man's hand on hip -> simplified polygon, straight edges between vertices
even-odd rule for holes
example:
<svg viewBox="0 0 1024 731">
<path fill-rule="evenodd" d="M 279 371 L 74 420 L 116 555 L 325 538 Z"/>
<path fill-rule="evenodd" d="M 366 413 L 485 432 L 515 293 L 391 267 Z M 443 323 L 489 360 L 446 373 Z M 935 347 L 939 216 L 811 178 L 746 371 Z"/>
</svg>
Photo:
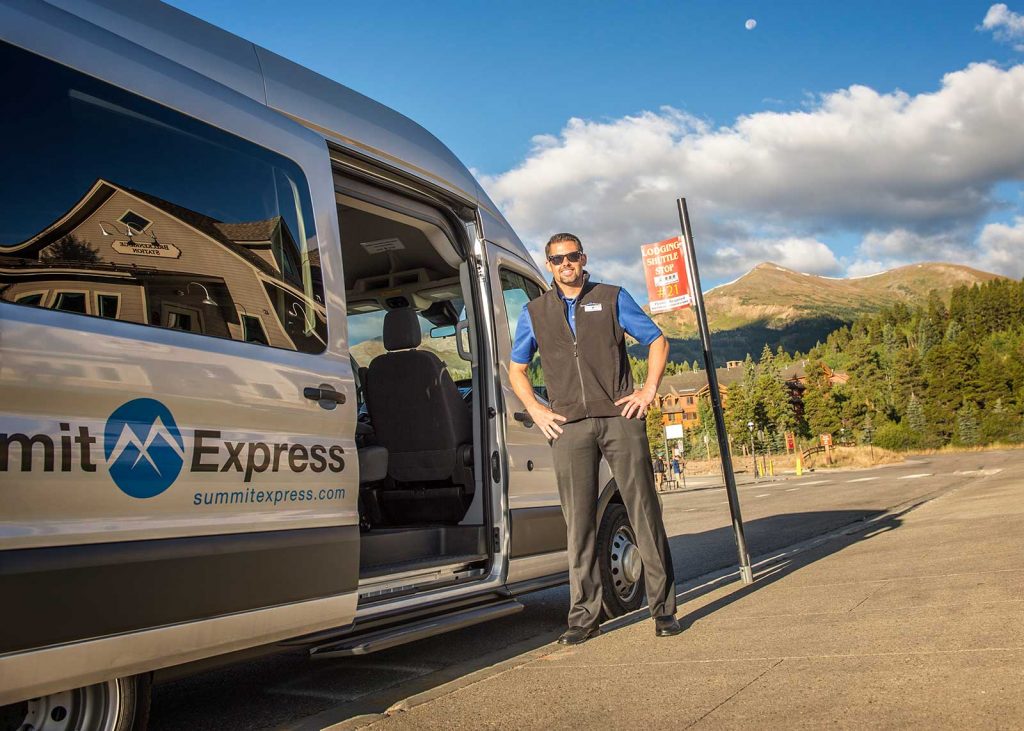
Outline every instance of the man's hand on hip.
<svg viewBox="0 0 1024 731">
<path fill-rule="evenodd" d="M 656 394 L 645 389 L 637 390 L 628 396 L 621 398 L 615 402 L 615 405 L 624 405 L 622 412 L 622 416 L 629 418 L 644 418 L 650 405 L 654 400 Z"/>
<path fill-rule="evenodd" d="M 542 405 L 527 410 L 534 422 L 540 429 L 546 438 L 553 440 L 557 438 L 563 431 L 558 422 L 562 422 L 566 421 L 566 417 L 557 414 L 550 409 Z"/>
</svg>

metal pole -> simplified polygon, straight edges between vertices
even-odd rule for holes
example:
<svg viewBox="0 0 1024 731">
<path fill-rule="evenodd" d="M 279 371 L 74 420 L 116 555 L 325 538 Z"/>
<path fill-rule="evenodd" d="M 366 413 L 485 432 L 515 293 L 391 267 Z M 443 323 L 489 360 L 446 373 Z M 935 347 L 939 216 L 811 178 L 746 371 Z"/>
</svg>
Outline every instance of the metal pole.
<svg viewBox="0 0 1024 731">
<path fill-rule="evenodd" d="M 711 339 L 700 282 L 692 233 L 685 198 L 678 198 L 677 205 L 685 249 L 685 263 L 692 301 L 695 313 L 702 346 L 712 406 L 721 456 L 724 478 L 738 555 L 741 579 L 744 584 L 751 584 L 753 580 L 750 558 L 745 539 L 743 523 L 728 442 L 723 410 L 712 351 Z"/>
<path fill-rule="evenodd" d="M 682 486 L 685 491 L 686 489 L 686 479 L 685 472 L 686 466 L 685 454 L 686 436 L 685 425 L 683 428 L 683 438 L 680 443 L 681 445 L 681 466 Z"/>
<path fill-rule="evenodd" d="M 756 482 L 758 479 L 758 475 L 756 455 L 752 425 L 748 427 L 750 434 L 750 444 L 753 476 Z"/>
</svg>

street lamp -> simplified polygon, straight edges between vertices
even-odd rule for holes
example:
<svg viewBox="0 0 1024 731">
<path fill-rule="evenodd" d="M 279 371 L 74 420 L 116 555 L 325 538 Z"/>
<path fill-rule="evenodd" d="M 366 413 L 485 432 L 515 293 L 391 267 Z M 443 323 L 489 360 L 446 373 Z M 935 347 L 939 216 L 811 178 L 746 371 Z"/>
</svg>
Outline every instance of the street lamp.
<svg viewBox="0 0 1024 731">
<path fill-rule="evenodd" d="M 753 467 L 753 473 L 756 480 L 758 476 L 757 473 L 756 457 L 754 445 L 754 437 L 753 435 L 754 425 L 753 421 L 748 421 L 747 425 L 750 436 L 751 455 Z"/>
<path fill-rule="evenodd" d="M 202 284 L 193 281 L 188 283 L 186 290 L 186 294 L 192 286 L 195 285 L 203 291 L 204 296 L 200 303 L 210 306 L 217 306 L 217 302 L 212 299 L 206 287 Z"/>
</svg>

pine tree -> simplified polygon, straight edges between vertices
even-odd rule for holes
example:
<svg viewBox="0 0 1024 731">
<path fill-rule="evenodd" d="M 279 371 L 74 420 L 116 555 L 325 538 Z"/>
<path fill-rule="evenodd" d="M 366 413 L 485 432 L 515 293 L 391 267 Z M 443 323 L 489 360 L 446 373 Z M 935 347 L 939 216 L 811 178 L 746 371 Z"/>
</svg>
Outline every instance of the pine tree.
<svg viewBox="0 0 1024 731">
<path fill-rule="evenodd" d="M 806 387 L 802 395 L 804 417 L 806 425 L 804 432 L 805 436 L 815 437 L 821 434 L 830 433 L 838 433 L 842 425 L 840 411 L 824 368 L 819 362 L 808 366 Z"/>
<path fill-rule="evenodd" d="M 965 400 L 963 405 L 957 413 L 956 422 L 956 439 L 960 444 L 968 446 L 974 446 L 980 443 L 980 429 L 977 408 L 973 401 Z"/>
<path fill-rule="evenodd" d="M 771 349 L 765 344 L 758 368 L 753 390 L 755 403 L 755 428 L 764 431 L 774 439 L 775 435 L 788 431 L 796 426 L 796 419 L 790 391 L 782 379 Z"/>
<path fill-rule="evenodd" d="M 664 427 L 662 422 L 663 418 L 663 412 L 656 406 L 652 405 L 648 410 L 646 416 L 646 430 L 652 456 L 664 455 L 665 445 Z"/>
<path fill-rule="evenodd" d="M 875 428 L 874 421 L 870 412 L 865 415 L 861 428 L 861 444 L 872 444 Z"/>
<path fill-rule="evenodd" d="M 711 457 L 719 456 L 718 443 L 713 410 L 709 398 L 699 398 L 698 407 L 698 427 L 695 431 L 695 436 L 699 442 L 697 446 L 702 454 L 709 452 Z"/>
<path fill-rule="evenodd" d="M 646 359 L 640 359 L 633 356 L 628 356 L 629 362 L 634 382 L 638 387 L 646 382 L 648 373 L 648 363 Z"/>
<path fill-rule="evenodd" d="M 916 433 L 923 436 L 927 428 L 927 424 L 922 406 L 920 401 L 913 392 L 909 398 L 906 411 L 906 421 L 911 429 Z"/>
<path fill-rule="evenodd" d="M 47 247 L 41 252 L 40 257 L 42 261 L 50 263 L 64 262 L 98 263 L 101 259 L 98 249 L 94 248 L 72 234 L 68 234 Z"/>
</svg>

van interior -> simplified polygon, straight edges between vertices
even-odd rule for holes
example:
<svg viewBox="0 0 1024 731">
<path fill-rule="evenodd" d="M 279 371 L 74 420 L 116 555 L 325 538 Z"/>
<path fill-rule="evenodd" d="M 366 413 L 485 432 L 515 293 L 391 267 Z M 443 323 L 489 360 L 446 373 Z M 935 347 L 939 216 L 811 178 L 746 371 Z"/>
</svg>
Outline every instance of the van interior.
<svg viewBox="0 0 1024 731">
<path fill-rule="evenodd" d="M 346 293 L 349 344 L 357 391 L 358 417 L 356 438 L 360 470 L 360 603 L 484 575 L 488 564 L 486 495 L 482 488 L 479 380 L 472 353 L 476 351 L 468 270 L 451 228 L 437 211 L 410 201 L 385 206 L 361 197 L 337 194 Z"/>
</svg>

